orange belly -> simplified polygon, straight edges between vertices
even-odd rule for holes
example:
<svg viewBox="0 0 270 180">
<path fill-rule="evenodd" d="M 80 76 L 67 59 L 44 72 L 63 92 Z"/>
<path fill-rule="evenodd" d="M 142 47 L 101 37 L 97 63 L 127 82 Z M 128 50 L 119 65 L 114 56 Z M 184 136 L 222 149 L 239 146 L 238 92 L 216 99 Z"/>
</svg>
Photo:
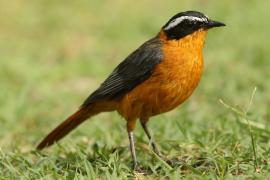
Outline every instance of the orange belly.
<svg viewBox="0 0 270 180">
<path fill-rule="evenodd" d="M 156 66 L 150 78 L 148 79 L 128 93 L 122 98 L 118 110 L 119 113 L 128 120 L 133 120 L 138 118 L 147 119 L 152 116 L 172 110 L 188 98 L 192 93 L 199 83 L 203 68 L 202 48 L 204 41 L 205 31 L 200 31 L 184 38 L 178 41 L 164 41 L 163 52 L 164 59 L 160 64 Z M 202 38 L 194 37 L 195 36 L 202 36 Z"/>
</svg>

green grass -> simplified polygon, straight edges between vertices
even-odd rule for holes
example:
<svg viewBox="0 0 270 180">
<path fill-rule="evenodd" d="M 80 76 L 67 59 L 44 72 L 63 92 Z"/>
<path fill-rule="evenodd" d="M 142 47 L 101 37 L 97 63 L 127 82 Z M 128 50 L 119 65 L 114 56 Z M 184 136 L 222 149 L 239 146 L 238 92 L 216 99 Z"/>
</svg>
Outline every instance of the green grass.
<svg viewBox="0 0 270 180">
<path fill-rule="evenodd" d="M 265 179 L 269 177 L 270 138 L 270 87 L 269 34 L 270 30 L 269 17 L 270 1 L 241 0 L 237 1 L 192 0 L 178 1 L 134 1 L 117 0 L 113 1 L 97 0 L 60 1 L 44 0 L 37 1 L 12 0 L 8 1 L 0 1 L 0 98 L 0 179 L 36 179 L 40 178 L 51 179 L 96 179 L 120 179 L 132 178 L 145 179 L 166 178 L 177 179 L 181 178 L 198 179 Z M 205 72 L 199 87 L 190 99 L 178 108 L 168 113 L 152 118 L 149 127 L 164 154 L 174 162 L 170 168 L 153 154 L 141 127 L 137 124 L 135 135 L 137 154 L 142 167 L 148 172 L 144 175 L 132 172 L 127 135 L 125 129 L 125 121 L 115 113 L 106 113 L 95 117 L 85 123 L 56 145 L 42 152 L 35 151 L 35 146 L 47 133 L 76 109 L 89 94 L 93 91 L 121 60 L 142 43 L 156 34 L 161 26 L 176 12 L 192 9 L 204 12 L 214 19 L 225 22 L 227 26 L 209 32 L 204 52 L 205 62 Z M 255 95 L 252 90 L 257 87 Z"/>
</svg>

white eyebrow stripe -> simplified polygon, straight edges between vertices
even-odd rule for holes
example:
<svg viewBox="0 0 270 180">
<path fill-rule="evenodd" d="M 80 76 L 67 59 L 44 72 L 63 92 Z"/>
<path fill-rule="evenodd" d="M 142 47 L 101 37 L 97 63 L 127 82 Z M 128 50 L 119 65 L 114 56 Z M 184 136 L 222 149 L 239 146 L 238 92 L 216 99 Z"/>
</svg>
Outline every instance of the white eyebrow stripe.
<svg viewBox="0 0 270 180">
<path fill-rule="evenodd" d="M 176 19 L 175 19 L 168 24 L 164 29 L 164 30 L 168 30 L 174 27 L 179 24 L 183 21 L 186 20 L 195 21 L 206 22 L 207 20 L 207 18 L 202 18 L 191 16 L 182 16 L 180 17 Z"/>
</svg>

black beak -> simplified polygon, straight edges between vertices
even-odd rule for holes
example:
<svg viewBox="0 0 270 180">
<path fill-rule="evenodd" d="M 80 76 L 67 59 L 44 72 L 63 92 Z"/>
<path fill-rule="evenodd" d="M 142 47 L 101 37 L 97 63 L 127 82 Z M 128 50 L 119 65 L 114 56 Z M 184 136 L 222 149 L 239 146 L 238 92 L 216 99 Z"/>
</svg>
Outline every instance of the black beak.
<svg viewBox="0 0 270 180">
<path fill-rule="evenodd" d="M 205 28 L 209 29 L 215 27 L 227 26 L 224 24 L 224 23 L 216 21 L 210 20 L 205 24 Z"/>
</svg>

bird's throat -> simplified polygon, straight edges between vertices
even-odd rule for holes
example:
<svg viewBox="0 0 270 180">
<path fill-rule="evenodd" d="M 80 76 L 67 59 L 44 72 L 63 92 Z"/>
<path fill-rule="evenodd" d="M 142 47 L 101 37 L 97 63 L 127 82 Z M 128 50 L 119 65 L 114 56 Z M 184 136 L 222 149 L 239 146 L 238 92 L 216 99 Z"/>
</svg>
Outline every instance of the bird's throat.
<svg viewBox="0 0 270 180">
<path fill-rule="evenodd" d="M 177 39 L 168 40 L 165 32 L 163 31 L 160 32 L 158 36 L 164 43 L 170 46 L 179 47 L 183 47 L 187 49 L 189 49 L 189 48 L 197 51 L 202 49 L 204 45 L 205 39 L 207 32 L 207 30 L 203 29 L 199 29 L 199 30 L 191 34 L 177 40 Z"/>
</svg>

